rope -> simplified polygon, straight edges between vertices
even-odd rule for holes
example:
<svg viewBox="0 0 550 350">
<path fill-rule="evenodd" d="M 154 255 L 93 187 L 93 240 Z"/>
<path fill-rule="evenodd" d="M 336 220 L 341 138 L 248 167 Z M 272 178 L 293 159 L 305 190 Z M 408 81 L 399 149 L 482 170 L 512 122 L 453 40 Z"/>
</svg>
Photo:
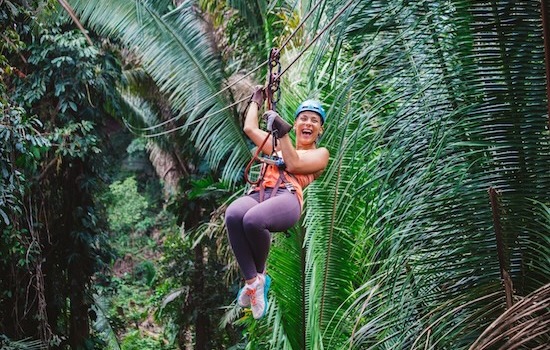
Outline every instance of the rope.
<svg viewBox="0 0 550 350">
<path fill-rule="evenodd" d="M 278 76 L 278 79 L 287 72 L 290 67 L 318 40 L 320 36 L 326 32 L 334 23 L 351 5 L 356 0 L 350 0 L 344 6 L 332 19 L 326 26 L 319 31 L 313 39 L 308 44 L 291 62 Z M 157 133 L 140 136 L 151 137 L 149 138 L 165 135 L 180 130 L 207 118 L 220 113 L 248 99 L 248 96 L 227 106 L 213 113 L 208 113 L 203 117 L 191 122 L 178 127 Z M 180 119 L 182 115 L 189 113 L 193 110 L 189 109 L 181 113 L 180 116 L 173 117 L 158 124 L 144 128 L 134 127 L 125 119 L 124 120 L 125 125 L 129 128 L 131 132 L 137 135 L 134 131 L 150 131 L 176 120 Z M 202 101 L 201 103 L 206 103 L 238 83 L 264 66 L 269 63 L 269 59 L 262 63 L 245 75 L 208 98 Z M 323 1 L 324 0 L 320 0 L 310 10 L 295 29 L 283 42 L 279 50 L 280 52 L 289 43 L 292 38 L 303 25 L 305 22 Z"/>
<path fill-rule="evenodd" d="M 218 114 L 239 104 L 249 99 L 249 97 L 246 97 L 233 103 L 221 109 L 215 111 L 211 113 L 209 112 L 204 116 L 191 122 L 182 125 L 175 128 L 156 133 L 152 134 L 141 134 L 137 133 L 133 130 L 131 128 L 128 121 L 124 117 L 123 120 L 125 125 L 130 128 L 130 131 L 134 134 L 142 137 L 151 138 L 169 134 L 176 131 L 183 129 L 189 126 L 200 122 L 214 115 Z"/>
<path fill-rule="evenodd" d="M 261 68 L 265 65 L 268 64 L 269 60 L 266 60 L 263 62 L 254 69 L 234 82 L 201 102 L 203 104 L 211 100 L 230 88 L 234 86 L 241 81 L 255 72 Z M 143 128 L 139 127 L 135 127 L 128 124 L 131 129 L 138 131 L 150 131 L 167 124 L 173 121 L 177 120 L 181 118 L 180 116 L 188 113 L 192 112 L 192 110 L 196 109 L 196 105 L 193 109 L 189 109 L 182 112 L 179 116 L 173 117 L 155 125 Z"/>
<path fill-rule="evenodd" d="M 348 2 L 333 18 L 312 40 L 291 62 L 281 73 L 279 76 L 279 78 L 286 72 L 287 72 L 290 67 L 310 48 L 313 43 L 317 41 L 319 37 L 327 31 L 334 23 L 351 5 L 355 0 L 349 0 Z"/>
<path fill-rule="evenodd" d="M 150 131 L 165 125 L 173 121 L 180 119 L 182 115 L 188 114 L 194 109 L 196 109 L 197 105 L 192 109 L 186 110 L 180 114 L 180 116 L 173 117 L 162 122 L 151 126 L 142 128 L 133 126 L 125 119 L 125 125 L 130 129 L 134 131 Z M 201 103 L 205 103 L 209 101 L 218 96 L 227 90 L 234 86 L 241 81 L 254 73 L 264 66 L 269 63 L 269 59 L 260 64 L 255 68 L 234 82 L 201 102 Z M 295 29 L 293 31 L 283 42 L 280 49 L 281 50 L 286 46 L 298 31 L 322 2 L 324 0 L 319 0 L 310 10 Z M 296 5 L 298 1 L 296 1 L 293 7 L 293 10 Z M 163 133 L 158 133 L 161 135 Z"/>
</svg>

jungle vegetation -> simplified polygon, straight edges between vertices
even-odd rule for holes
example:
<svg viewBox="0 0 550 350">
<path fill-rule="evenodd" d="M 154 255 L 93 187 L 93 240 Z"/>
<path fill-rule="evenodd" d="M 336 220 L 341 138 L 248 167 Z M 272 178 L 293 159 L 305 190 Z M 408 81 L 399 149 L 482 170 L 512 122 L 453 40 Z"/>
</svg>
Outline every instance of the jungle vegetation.
<svg viewBox="0 0 550 350">
<path fill-rule="evenodd" d="M 255 1 L 229 0 L 0 0 L 0 344 L 3 349 L 206 349 L 546 349 L 550 341 L 550 12 L 546 1 L 261 0 Z M 234 304 L 241 279 L 224 234 L 224 207 L 247 189 L 242 173 L 251 155 L 251 145 L 242 131 L 242 120 L 252 86 L 265 83 L 269 72 L 268 53 L 279 47 L 281 71 L 277 111 L 290 122 L 297 105 L 308 97 L 321 100 L 329 115 L 321 144 L 331 150 L 330 164 L 321 177 L 306 189 L 303 218 L 287 235 L 275 232 L 267 269 L 273 279 L 268 315 L 258 322 Z"/>
</svg>

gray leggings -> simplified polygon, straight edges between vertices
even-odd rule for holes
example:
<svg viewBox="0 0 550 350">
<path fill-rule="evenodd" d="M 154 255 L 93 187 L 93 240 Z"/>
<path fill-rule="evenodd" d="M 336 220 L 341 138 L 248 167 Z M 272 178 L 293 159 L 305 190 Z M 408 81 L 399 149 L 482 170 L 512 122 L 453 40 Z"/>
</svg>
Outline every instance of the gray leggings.
<svg viewBox="0 0 550 350">
<path fill-rule="evenodd" d="M 264 201 L 260 203 L 258 192 L 239 198 L 229 205 L 225 214 L 226 226 L 230 243 L 244 277 L 247 280 L 254 278 L 259 273 L 264 272 L 271 242 L 271 232 L 284 231 L 292 227 L 299 219 L 301 212 L 300 204 L 297 197 L 284 188 L 279 188 L 276 195 L 270 198 L 271 189 L 267 188 L 265 194 Z"/>
</svg>

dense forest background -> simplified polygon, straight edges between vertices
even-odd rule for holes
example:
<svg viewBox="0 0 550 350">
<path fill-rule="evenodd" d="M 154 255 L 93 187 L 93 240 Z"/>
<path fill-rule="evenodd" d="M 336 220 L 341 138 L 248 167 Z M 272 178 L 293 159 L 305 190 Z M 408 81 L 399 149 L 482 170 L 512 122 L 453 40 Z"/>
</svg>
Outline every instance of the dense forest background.
<svg viewBox="0 0 550 350">
<path fill-rule="evenodd" d="M 0 0 L 0 348 L 10 349 L 547 349 L 550 342 L 550 91 L 550 13 L 546 1 L 493 1 L 275 0 L 271 1 L 147 0 Z M 273 281 L 267 317 L 257 322 L 234 302 L 242 280 L 226 241 L 223 220 L 225 206 L 247 189 L 242 173 L 251 155 L 251 145 L 242 131 L 242 120 L 252 86 L 265 83 L 270 66 L 267 60 L 271 48 L 280 48 L 280 98 L 276 109 L 290 122 L 297 105 L 308 97 L 320 99 L 329 114 L 321 144 L 331 151 L 330 165 L 321 177 L 306 190 L 302 221 L 286 234 L 275 233 L 268 268 Z"/>
</svg>

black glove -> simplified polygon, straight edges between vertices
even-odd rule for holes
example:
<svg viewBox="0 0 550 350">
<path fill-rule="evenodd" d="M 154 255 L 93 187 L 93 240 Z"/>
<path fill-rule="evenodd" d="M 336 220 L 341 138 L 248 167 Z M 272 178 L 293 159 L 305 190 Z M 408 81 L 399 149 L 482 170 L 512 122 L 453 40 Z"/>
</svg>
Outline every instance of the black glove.
<svg viewBox="0 0 550 350">
<path fill-rule="evenodd" d="M 257 103 L 259 109 L 263 106 L 265 99 L 265 94 L 264 87 L 260 85 L 256 85 L 258 86 L 255 86 L 252 94 L 250 98 L 249 103 L 253 102 Z"/>
<path fill-rule="evenodd" d="M 267 122 L 267 130 L 271 132 L 276 132 L 277 137 L 281 138 L 289 132 L 293 127 L 283 119 L 282 119 L 278 113 L 272 110 L 267 110 L 264 114 L 262 118 Z"/>
</svg>

